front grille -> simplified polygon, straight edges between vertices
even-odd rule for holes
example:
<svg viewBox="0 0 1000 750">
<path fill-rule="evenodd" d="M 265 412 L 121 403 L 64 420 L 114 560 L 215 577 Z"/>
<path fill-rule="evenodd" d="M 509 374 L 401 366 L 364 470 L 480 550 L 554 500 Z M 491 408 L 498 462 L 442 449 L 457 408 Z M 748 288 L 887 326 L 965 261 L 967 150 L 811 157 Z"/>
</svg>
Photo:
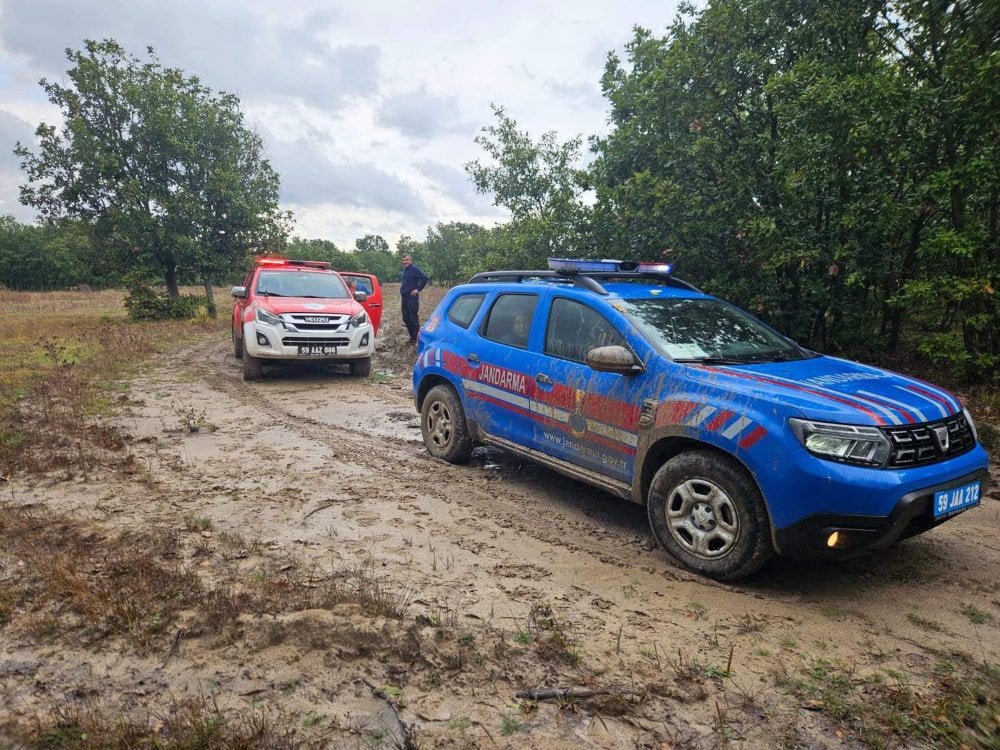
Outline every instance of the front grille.
<svg viewBox="0 0 1000 750">
<path fill-rule="evenodd" d="M 348 346 L 350 343 L 350 338 L 343 336 L 338 336 L 320 337 L 316 336 L 308 337 L 297 337 L 287 336 L 282 338 L 281 345 L 288 346 L 302 346 L 307 345 L 330 346 Z"/>
<path fill-rule="evenodd" d="M 969 451 L 974 447 L 975 441 L 971 427 L 963 414 L 958 414 L 943 420 L 916 425 L 898 426 L 884 429 L 892 444 L 892 449 L 888 463 L 889 467 L 906 467 L 924 465 L 942 461 Z"/>
<path fill-rule="evenodd" d="M 323 314 L 315 315 L 300 313 L 286 314 L 281 316 L 285 322 L 290 324 L 300 331 L 341 330 L 346 330 L 349 323 L 349 316 L 340 314 L 332 315 Z"/>
</svg>

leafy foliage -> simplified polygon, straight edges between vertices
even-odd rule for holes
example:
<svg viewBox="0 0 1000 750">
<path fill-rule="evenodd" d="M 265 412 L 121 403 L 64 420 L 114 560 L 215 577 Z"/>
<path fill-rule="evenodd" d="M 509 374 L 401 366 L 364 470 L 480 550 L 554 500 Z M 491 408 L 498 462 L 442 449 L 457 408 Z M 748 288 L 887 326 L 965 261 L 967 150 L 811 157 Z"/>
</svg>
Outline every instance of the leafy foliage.
<svg viewBox="0 0 1000 750">
<path fill-rule="evenodd" d="M 543 266 L 547 257 L 577 251 L 579 244 L 578 232 L 588 211 L 579 196 L 587 181 L 585 173 L 574 166 L 579 159 L 582 138 L 576 137 L 562 144 L 557 143 L 555 132 L 547 132 L 535 143 L 526 132 L 519 130 L 516 122 L 499 107 L 493 107 L 497 125 L 485 127 L 476 141 L 492 160 L 485 165 L 478 160 L 466 163 L 465 168 L 480 193 L 492 193 L 496 204 L 511 211 L 513 222 L 503 231 L 498 233 L 498 240 L 482 260 L 486 268 L 507 267 L 531 268 Z"/>
<path fill-rule="evenodd" d="M 283 246 L 288 216 L 277 209 L 278 177 L 264 157 L 261 138 L 245 128 L 236 96 L 214 93 L 183 71 L 162 67 L 150 48 L 146 63 L 130 55 L 113 40 L 87 41 L 83 51 L 67 50 L 67 84 L 41 80 L 50 102 L 61 109 L 65 120 L 61 129 L 42 123 L 37 127 L 38 153 L 19 143 L 16 151 L 29 182 L 21 188 L 21 202 L 36 207 L 45 219 L 75 217 L 94 227 L 97 244 L 121 269 L 160 274 L 171 296 L 177 296 L 179 277 L 211 278 L 243 264 L 250 249 Z"/>
<path fill-rule="evenodd" d="M 612 133 L 592 143 L 597 156 L 592 169 L 597 198 L 592 226 L 596 246 L 626 258 L 672 257 L 690 280 L 742 304 L 797 339 L 827 351 L 865 346 L 896 350 L 905 329 L 916 333 L 920 351 L 962 369 L 971 380 L 988 377 L 1000 361 L 1000 313 L 995 292 L 1000 272 L 998 225 L 1000 198 L 996 81 L 1000 73 L 993 35 L 998 13 L 990 3 L 879 2 L 871 0 L 789 3 L 778 0 L 714 0 L 701 12 L 687 6 L 663 39 L 638 29 L 623 61 L 611 55 L 602 83 L 611 104 Z"/>
<path fill-rule="evenodd" d="M 0 217 L 0 285 L 19 290 L 51 289 L 82 285 L 103 286 L 117 283 L 121 277 L 115 270 L 106 267 L 94 256 L 91 230 L 87 225 L 77 221 L 67 221 L 39 226 L 22 225 L 11 217 Z"/>
<path fill-rule="evenodd" d="M 124 305 L 130 319 L 138 321 L 143 320 L 183 320 L 195 318 L 207 311 L 209 302 L 206 297 L 194 295 L 185 295 L 171 296 L 140 281 L 132 279 L 129 284 L 128 292 L 124 300 Z"/>
</svg>

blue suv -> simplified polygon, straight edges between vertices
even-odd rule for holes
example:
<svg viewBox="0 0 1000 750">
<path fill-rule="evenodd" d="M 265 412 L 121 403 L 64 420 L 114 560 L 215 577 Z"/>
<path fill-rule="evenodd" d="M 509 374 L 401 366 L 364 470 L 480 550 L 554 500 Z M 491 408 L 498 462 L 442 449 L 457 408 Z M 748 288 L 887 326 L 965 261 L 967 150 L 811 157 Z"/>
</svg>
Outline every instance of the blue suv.
<svg viewBox="0 0 1000 750">
<path fill-rule="evenodd" d="M 730 580 L 751 574 L 776 553 L 794 558 L 828 560 L 857 555 L 925 531 L 978 504 L 987 484 L 987 455 L 978 443 L 973 421 L 956 397 L 943 389 L 917 379 L 806 350 L 733 305 L 703 293 L 672 275 L 670 265 L 550 259 L 548 271 L 503 271 L 483 273 L 449 291 L 421 331 L 413 377 L 414 395 L 426 448 L 434 456 L 456 464 L 466 459 L 476 443 L 494 445 L 645 506 L 656 541 L 684 565 L 714 579 Z"/>
</svg>

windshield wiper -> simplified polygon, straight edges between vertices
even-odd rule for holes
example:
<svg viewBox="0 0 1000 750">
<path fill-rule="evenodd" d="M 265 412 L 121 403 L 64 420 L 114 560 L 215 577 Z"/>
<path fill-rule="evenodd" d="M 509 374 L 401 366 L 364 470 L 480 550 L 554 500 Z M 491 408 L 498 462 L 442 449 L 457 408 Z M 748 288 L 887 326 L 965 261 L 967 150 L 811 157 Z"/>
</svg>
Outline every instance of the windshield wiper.
<svg viewBox="0 0 1000 750">
<path fill-rule="evenodd" d="M 701 357 L 697 358 L 680 358 L 671 360 L 676 363 L 692 363 L 701 364 L 722 365 L 747 364 L 746 360 L 722 357 Z"/>
</svg>

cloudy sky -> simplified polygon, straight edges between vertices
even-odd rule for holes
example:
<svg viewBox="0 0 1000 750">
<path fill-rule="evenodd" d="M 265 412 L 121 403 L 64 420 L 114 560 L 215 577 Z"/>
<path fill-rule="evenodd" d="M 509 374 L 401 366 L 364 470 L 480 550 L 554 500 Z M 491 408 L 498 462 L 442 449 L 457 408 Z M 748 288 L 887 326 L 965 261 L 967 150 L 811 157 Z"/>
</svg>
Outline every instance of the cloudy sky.
<svg viewBox="0 0 1000 750">
<path fill-rule="evenodd" d="M 65 48 L 81 48 L 84 39 L 113 38 L 140 58 L 151 45 L 163 64 L 199 76 L 208 87 L 238 94 L 249 124 L 263 136 L 269 158 L 281 176 L 281 205 L 294 211 L 296 235 L 332 240 L 345 250 L 366 233 L 379 233 L 392 244 L 404 233 L 422 241 L 428 228 L 439 222 L 470 221 L 490 226 L 506 217 L 487 196 L 477 195 L 462 165 L 483 155 L 473 138 L 494 121 L 490 104 L 499 105 L 535 138 L 552 129 L 562 140 L 606 132 L 607 107 L 598 85 L 608 51 L 622 49 L 637 24 L 662 35 L 675 16 L 675 0 L 409 0 L 283 0 L 0 0 L 0 213 L 33 222 L 34 211 L 18 203 L 18 187 L 24 180 L 12 151 L 16 142 L 34 143 L 33 131 L 39 122 L 59 123 L 60 113 L 48 103 L 37 81 L 43 77 L 61 81 L 67 68 Z"/>
</svg>

